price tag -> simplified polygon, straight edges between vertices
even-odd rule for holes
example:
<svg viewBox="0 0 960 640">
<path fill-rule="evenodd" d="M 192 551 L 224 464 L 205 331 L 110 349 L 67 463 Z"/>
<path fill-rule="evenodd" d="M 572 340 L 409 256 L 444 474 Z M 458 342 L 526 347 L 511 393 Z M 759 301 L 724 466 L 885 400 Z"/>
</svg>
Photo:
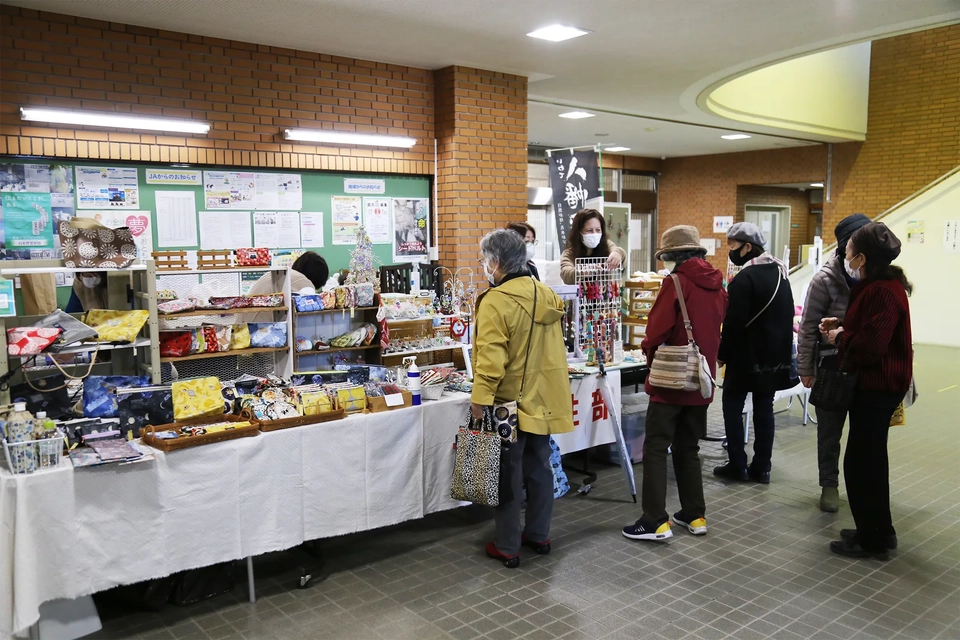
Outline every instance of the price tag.
<svg viewBox="0 0 960 640">
<path fill-rule="evenodd" d="M 384 395 L 384 399 L 387 407 L 396 407 L 404 405 L 404 398 L 402 394 L 392 394 L 388 395 Z"/>
</svg>

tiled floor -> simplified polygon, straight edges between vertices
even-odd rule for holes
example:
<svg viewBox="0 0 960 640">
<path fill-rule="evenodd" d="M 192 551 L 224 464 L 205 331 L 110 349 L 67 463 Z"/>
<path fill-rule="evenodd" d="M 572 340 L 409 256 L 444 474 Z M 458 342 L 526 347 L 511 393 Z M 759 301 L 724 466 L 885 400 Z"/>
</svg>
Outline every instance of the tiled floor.
<svg viewBox="0 0 960 640">
<path fill-rule="evenodd" d="M 482 545 L 492 537 L 492 522 L 482 509 L 467 508 L 380 531 L 327 541 L 328 577 L 305 591 L 294 589 L 296 560 L 288 553 L 257 561 L 259 602 L 245 603 L 245 591 L 239 584 L 233 593 L 192 607 L 169 607 L 160 614 L 126 613 L 108 620 L 98 638 L 343 638 L 348 639 L 399 638 L 613 638 L 656 640 L 663 638 L 750 639 L 839 638 L 960 638 L 960 386 L 960 350 L 917 348 L 919 403 L 908 412 L 908 426 L 890 430 L 892 504 L 901 547 L 889 562 L 853 561 L 832 555 L 826 545 L 853 522 L 845 503 L 836 516 L 819 512 L 816 466 L 816 425 L 801 426 L 799 407 L 779 415 L 771 486 L 715 483 L 708 470 L 724 459 L 718 445 L 706 442 L 703 453 L 710 534 L 698 539 L 678 530 L 667 544 L 629 542 L 620 535 L 620 527 L 640 516 L 625 488 L 619 468 L 605 467 L 589 496 L 570 495 L 556 502 L 553 530 L 554 552 L 543 558 L 527 553 L 519 570 L 508 570 L 483 556 Z M 717 405 L 711 409 L 711 435 L 722 432 Z M 667 501 L 678 508 L 674 486 Z"/>
</svg>

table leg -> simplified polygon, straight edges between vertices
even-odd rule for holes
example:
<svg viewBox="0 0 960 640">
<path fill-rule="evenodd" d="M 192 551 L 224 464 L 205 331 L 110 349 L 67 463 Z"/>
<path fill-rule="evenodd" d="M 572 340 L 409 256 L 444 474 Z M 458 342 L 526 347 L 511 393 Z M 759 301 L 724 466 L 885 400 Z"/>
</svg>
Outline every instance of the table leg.
<svg viewBox="0 0 960 640">
<path fill-rule="evenodd" d="M 251 604 L 256 602 L 256 598 L 254 582 L 254 578 L 253 561 L 252 556 L 246 558 L 247 568 L 248 589 L 249 601 Z"/>
</svg>

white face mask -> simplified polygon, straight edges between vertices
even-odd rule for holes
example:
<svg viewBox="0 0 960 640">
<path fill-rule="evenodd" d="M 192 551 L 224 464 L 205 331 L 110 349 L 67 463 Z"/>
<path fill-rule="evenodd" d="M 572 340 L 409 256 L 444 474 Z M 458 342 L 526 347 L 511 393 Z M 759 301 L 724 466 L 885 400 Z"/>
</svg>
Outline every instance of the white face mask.
<svg viewBox="0 0 960 640">
<path fill-rule="evenodd" d="M 84 286 L 88 288 L 93 288 L 99 285 L 102 279 L 98 276 L 81 276 L 81 280 Z"/>
<path fill-rule="evenodd" d="M 663 264 L 665 269 L 670 272 L 672 273 L 676 267 L 676 262 L 670 261 L 664 261 Z"/>
<path fill-rule="evenodd" d="M 860 281 L 862 277 L 859 269 L 854 269 L 851 267 L 850 260 L 844 258 L 844 268 L 846 272 L 850 279 L 856 282 Z"/>
<path fill-rule="evenodd" d="M 536 249 L 535 245 L 531 244 L 526 244 L 526 255 L 528 261 L 532 261 L 535 256 Z"/>
<path fill-rule="evenodd" d="M 491 271 L 486 261 L 484 261 L 483 266 L 484 273 L 491 285 L 495 284 L 495 271 Z"/>
<path fill-rule="evenodd" d="M 587 247 L 591 249 L 596 248 L 599 244 L 602 237 L 602 233 L 582 233 L 583 244 Z"/>
</svg>

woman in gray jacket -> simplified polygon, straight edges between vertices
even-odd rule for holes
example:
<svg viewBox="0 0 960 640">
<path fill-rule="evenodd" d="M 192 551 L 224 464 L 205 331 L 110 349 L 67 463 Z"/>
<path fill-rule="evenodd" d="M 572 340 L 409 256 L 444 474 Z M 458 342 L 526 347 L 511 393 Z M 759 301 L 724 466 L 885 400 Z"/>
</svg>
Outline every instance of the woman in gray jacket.
<svg viewBox="0 0 960 640">
<path fill-rule="evenodd" d="M 844 257 L 847 243 L 855 231 L 871 221 L 864 214 L 854 214 L 843 219 L 834 230 L 839 248 L 813 277 L 809 285 L 801 322 L 798 340 L 798 373 L 805 387 L 812 388 L 818 368 L 837 368 L 835 348 L 824 340 L 819 330 L 820 321 L 824 318 L 834 317 L 842 319 L 846 313 L 852 282 L 844 269 Z M 832 513 L 839 510 L 839 464 L 841 436 L 846 417 L 846 411 L 827 411 L 816 406 L 818 450 L 819 483 L 822 489 L 820 504 L 821 510 Z"/>
</svg>

